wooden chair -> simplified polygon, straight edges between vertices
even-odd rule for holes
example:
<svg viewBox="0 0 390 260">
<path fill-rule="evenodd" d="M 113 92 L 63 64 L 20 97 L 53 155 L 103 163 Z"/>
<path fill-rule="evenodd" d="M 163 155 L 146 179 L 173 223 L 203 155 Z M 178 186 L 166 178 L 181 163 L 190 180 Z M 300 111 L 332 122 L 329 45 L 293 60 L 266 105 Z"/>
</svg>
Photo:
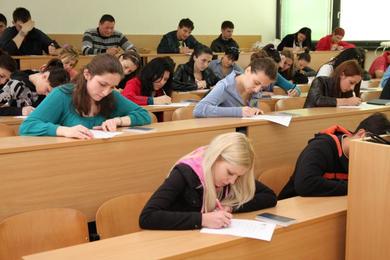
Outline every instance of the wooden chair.
<svg viewBox="0 0 390 260">
<path fill-rule="evenodd" d="M 287 110 L 294 109 L 299 109 L 303 108 L 305 102 L 305 98 L 301 97 L 290 97 L 292 98 L 281 99 L 276 102 L 275 107 L 275 111 Z"/>
<path fill-rule="evenodd" d="M 5 124 L 0 124 L 0 137 L 12 136 L 16 136 L 17 135 L 14 129 L 11 127 Z"/>
<path fill-rule="evenodd" d="M 285 90 L 280 87 L 275 86 L 273 89 L 273 93 L 276 95 L 285 95 L 287 94 Z"/>
<path fill-rule="evenodd" d="M 369 101 L 374 99 L 378 99 L 380 97 L 381 93 L 380 91 L 367 91 L 366 93 L 366 91 L 361 93 L 361 98 L 363 102 Z"/>
<path fill-rule="evenodd" d="M 148 112 L 151 118 L 151 123 L 158 123 L 158 121 L 157 116 L 153 113 L 149 111 Z"/>
<path fill-rule="evenodd" d="M 201 100 L 200 96 L 192 93 L 180 92 L 176 92 L 172 94 L 172 102 L 176 103 L 188 100 L 192 100 L 197 101 Z"/>
<path fill-rule="evenodd" d="M 258 178 L 259 181 L 266 185 L 270 188 L 278 195 L 282 189 L 287 183 L 294 170 L 294 165 L 292 164 L 286 164 L 278 167 L 269 169 L 262 172 L 261 172 L 259 177 Z"/>
<path fill-rule="evenodd" d="M 301 93 L 305 93 L 309 92 L 310 86 L 309 84 L 298 84 L 297 86 L 301 89 Z"/>
<path fill-rule="evenodd" d="M 96 214 L 96 221 L 97 231 L 101 239 L 103 239 L 121 235 L 139 231 L 141 230 L 139 226 L 139 216 L 144 206 L 151 195 L 150 191 L 145 193 L 138 193 L 125 195 L 117 197 L 107 201 L 102 205 L 99 208 Z"/>
<path fill-rule="evenodd" d="M 51 208 L 49 209 L 44 209 L 27 212 L 6 218 L 0 222 L 0 260 L 6 260 L 21 259 L 22 256 L 40 252 L 69 246 L 88 242 L 88 230 L 86 217 L 79 211 L 74 209 L 60 208 Z"/>
<path fill-rule="evenodd" d="M 183 107 L 179 108 L 174 111 L 172 115 L 172 121 L 181 120 L 190 119 L 194 118 L 193 114 L 194 106 L 190 105 L 191 106 Z"/>
</svg>

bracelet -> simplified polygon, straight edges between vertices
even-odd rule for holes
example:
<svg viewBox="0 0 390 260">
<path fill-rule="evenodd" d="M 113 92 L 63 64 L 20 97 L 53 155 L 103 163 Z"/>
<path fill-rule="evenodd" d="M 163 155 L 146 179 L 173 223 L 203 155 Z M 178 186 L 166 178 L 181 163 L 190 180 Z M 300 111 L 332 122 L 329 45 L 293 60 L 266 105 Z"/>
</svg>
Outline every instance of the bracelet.
<svg viewBox="0 0 390 260">
<path fill-rule="evenodd" d="M 123 124 L 122 118 L 120 117 L 116 117 L 119 119 L 120 123 L 118 126 L 122 126 Z"/>
</svg>

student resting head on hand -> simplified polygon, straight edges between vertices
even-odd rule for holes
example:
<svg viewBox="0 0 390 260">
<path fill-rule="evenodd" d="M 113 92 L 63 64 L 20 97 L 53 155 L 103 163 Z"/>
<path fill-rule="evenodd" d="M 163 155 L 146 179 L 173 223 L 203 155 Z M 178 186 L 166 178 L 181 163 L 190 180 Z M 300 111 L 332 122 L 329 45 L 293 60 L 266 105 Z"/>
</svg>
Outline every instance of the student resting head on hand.
<svg viewBox="0 0 390 260">
<path fill-rule="evenodd" d="M 182 158 L 177 162 L 164 182 L 152 196 L 144 208 L 140 216 L 140 228 L 151 229 L 177 230 L 192 229 L 198 229 L 202 227 L 215 228 L 221 228 L 229 225 L 232 217 L 232 213 L 254 211 L 276 205 L 276 196 L 272 190 L 254 179 L 255 155 L 251 144 L 244 134 L 234 132 L 217 136 L 208 146 L 200 147 Z"/>
</svg>

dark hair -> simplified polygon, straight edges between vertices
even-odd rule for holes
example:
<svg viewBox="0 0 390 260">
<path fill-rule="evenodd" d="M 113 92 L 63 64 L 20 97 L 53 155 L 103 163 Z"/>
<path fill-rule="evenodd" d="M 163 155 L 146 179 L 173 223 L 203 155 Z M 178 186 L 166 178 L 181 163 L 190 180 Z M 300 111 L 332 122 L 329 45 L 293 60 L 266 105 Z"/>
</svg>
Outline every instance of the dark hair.
<svg viewBox="0 0 390 260">
<path fill-rule="evenodd" d="M 191 32 L 194 28 L 194 25 L 192 21 L 188 18 L 184 18 L 182 19 L 181 19 L 178 25 L 179 28 L 186 27 L 191 29 Z"/>
<path fill-rule="evenodd" d="M 239 59 L 239 55 L 240 51 L 237 47 L 229 47 L 225 49 L 225 55 L 229 57 L 231 60 L 236 61 Z"/>
<path fill-rule="evenodd" d="M 293 78 L 294 70 L 294 56 L 293 52 L 287 49 L 281 51 L 281 55 L 285 56 L 287 58 L 291 59 L 293 63 L 287 71 L 283 71 L 283 73 L 286 79 L 291 79 Z"/>
<path fill-rule="evenodd" d="M 294 38 L 297 43 L 297 39 L 298 33 L 304 34 L 306 37 L 306 38 L 302 44 L 302 46 L 308 46 L 310 50 L 311 46 L 311 32 L 312 32 L 310 28 L 306 27 L 304 27 L 299 30 L 299 31 L 295 33 Z"/>
<path fill-rule="evenodd" d="M 0 24 L 1 22 L 5 24 L 6 27 L 7 25 L 7 20 L 5 16 L 1 13 L 0 14 Z"/>
<path fill-rule="evenodd" d="M 333 68 L 336 69 L 339 65 L 345 61 L 350 60 L 357 60 L 359 64 L 362 68 L 364 68 L 365 58 L 365 52 L 363 49 L 359 48 L 351 48 L 344 50 L 340 53 L 331 61 L 333 64 Z"/>
<path fill-rule="evenodd" d="M 100 19 L 99 24 L 102 24 L 107 21 L 110 22 L 115 22 L 115 20 L 113 16 L 109 14 L 104 14 Z"/>
<path fill-rule="evenodd" d="M 343 97 L 340 86 L 340 80 L 342 73 L 346 76 L 353 76 L 358 75 L 362 76 L 364 72 L 356 60 L 349 60 L 340 64 L 333 72 L 331 77 L 334 79 L 335 83 L 335 89 L 336 97 Z M 360 82 L 355 86 L 354 90 L 356 97 L 360 97 Z"/>
<path fill-rule="evenodd" d="M 191 56 L 190 57 L 189 61 L 187 62 L 188 66 L 189 64 L 192 68 L 194 64 L 194 57 L 198 57 L 203 54 L 208 54 L 213 55 L 213 53 L 211 49 L 207 46 L 203 45 L 197 45 L 194 49 L 194 50 Z"/>
<path fill-rule="evenodd" d="M 311 56 L 308 52 L 304 52 L 299 54 L 298 55 L 298 60 L 304 60 L 308 62 L 309 64 L 311 61 Z"/>
<path fill-rule="evenodd" d="M 259 58 L 251 60 L 251 61 L 249 65 L 252 73 L 257 73 L 258 71 L 262 71 L 272 80 L 276 80 L 277 75 L 278 71 L 278 67 L 276 63 L 270 58 Z"/>
<path fill-rule="evenodd" d="M 261 50 L 263 49 L 259 50 L 253 53 L 250 58 L 250 62 L 251 62 L 255 59 L 264 58 L 269 57 L 267 53 L 263 50 Z"/>
<path fill-rule="evenodd" d="M 230 21 L 224 21 L 221 25 L 221 29 L 223 30 L 228 28 L 230 29 L 234 29 L 234 24 Z"/>
<path fill-rule="evenodd" d="M 264 46 L 262 50 L 264 50 L 266 52 L 267 56 L 271 58 L 277 63 L 279 63 L 281 61 L 281 57 L 280 54 L 273 44 L 269 44 L 265 46 Z"/>
<path fill-rule="evenodd" d="M 123 78 L 123 70 L 121 65 L 118 59 L 112 55 L 106 54 L 101 54 L 94 57 L 89 64 L 84 67 L 92 76 L 101 75 L 107 73 L 118 74 Z M 81 115 L 89 115 L 91 108 L 91 100 L 88 94 L 86 84 L 87 86 L 87 81 L 84 76 L 84 73 L 79 73 L 75 80 L 75 87 L 72 95 L 73 103 L 77 112 Z M 105 97 L 97 103 L 97 104 L 100 109 L 100 114 L 106 118 L 110 116 L 112 112 L 115 108 L 115 101 L 114 97 L 112 93 L 111 93 Z"/>
<path fill-rule="evenodd" d="M 17 69 L 17 64 L 15 60 L 9 55 L 5 52 L 0 49 L 0 68 L 1 68 L 5 69 L 12 73 L 16 71 Z"/>
<path fill-rule="evenodd" d="M 125 60 L 131 60 L 137 67 L 137 69 L 135 71 L 131 72 L 133 75 L 138 75 L 142 68 L 142 61 L 140 55 L 133 49 L 131 49 L 124 52 L 124 53 L 119 56 L 120 57 L 121 57 Z"/>
<path fill-rule="evenodd" d="M 70 79 L 69 73 L 64 69 L 63 64 L 60 59 L 56 58 L 51 58 L 47 63 L 45 67 L 42 71 L 42 73 L 47 72 L 47 71 L 50 73 L 48 79 L 49 83 L 52 88 L 68 83 L 69 83 Z"/>
<path fill-rule="evenodd" d="M 164 84 L 163 89 L 169 96 L 171 92 L 171 82 L 173 74 L 174 67 L 173 66 L 173 60 L 169 57 L 157 57 L 150 61 L 145 66 L 141 71 L 139 76 L 141 83 L 141 95 L 146 96 L 152 96 L 152 92 L 154 91 L 153 87 L 153 83 L 157 80 L 161 79 L 164 75 L 164 72 L 167 71 L 170 73 L 169 78 L 165 85 Z"/>
<path fill-rule="evenodd" d="M 53 58 L 49 60 L 46 65 L 43 71 L 41 72 L 44 72 L 50 69 L 51 68 L 64 68 L 63 64 L 61 60 L 57 58 Z"/>
<path fill-rule="evenodd" d="M 356 129 L 354 133 L 356 133 L 361 129 L 363 129 L 368 132 L 379 135 L 385 134 L 390 131 L 390 122 L 388 118 L 387 118 L 385 114 L 377 112 L 366 118 L 362 121 L 359 124 Z"/>
<path fill-rule="evenodd" d="M 22 23 L 26 23 L 27 21 L 31 20 L 31 15 L 29 11 L 25 8 L 21 7 L 19 7 L 15 9 L 13 13 L 13 20 L 14 22 L 21 21 Z"/>
</svg>

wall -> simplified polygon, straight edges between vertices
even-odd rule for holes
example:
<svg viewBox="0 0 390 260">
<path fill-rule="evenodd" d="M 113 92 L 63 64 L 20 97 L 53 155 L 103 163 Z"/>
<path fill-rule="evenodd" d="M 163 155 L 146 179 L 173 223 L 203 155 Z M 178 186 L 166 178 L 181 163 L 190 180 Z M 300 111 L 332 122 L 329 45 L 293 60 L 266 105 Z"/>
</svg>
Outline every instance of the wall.
<svg viewBox="0 0 390 260">
<path fill-rule="evenodd" d="M 221 21 L 226 20 L 232 20 L 235 25 L 235 35 L 261 35 L 265 41 L 273 40 L 275 36 L 276 12 L 276 0 L 247 0 L 240 2 L 235 0 L 213 1 L 203 0 L 191 1 L 169 0 L 164 1 L 148 0 L 115 0 L 111 1 L 103 0 L 90 1 L 82 0 L 49 1 L 45 0 L 0 0 L 0 9 L 11 24 L 13 10 L 17 7 L 22 6 L 30 10 L 33 19 L 36 23 L 37 27 L 50 34 L 81 34 L 85 29 L 95 27 L 102 14 L 107 13 L 112 14 L 116 20 L 116 29 L 126 34 L 163 34 L 176 28 L 179 20 L 184 17 L 190 17 L 194 22 L 195 26 L 194 35 L 215 35 L 219 34 Z"/>
</svg>

